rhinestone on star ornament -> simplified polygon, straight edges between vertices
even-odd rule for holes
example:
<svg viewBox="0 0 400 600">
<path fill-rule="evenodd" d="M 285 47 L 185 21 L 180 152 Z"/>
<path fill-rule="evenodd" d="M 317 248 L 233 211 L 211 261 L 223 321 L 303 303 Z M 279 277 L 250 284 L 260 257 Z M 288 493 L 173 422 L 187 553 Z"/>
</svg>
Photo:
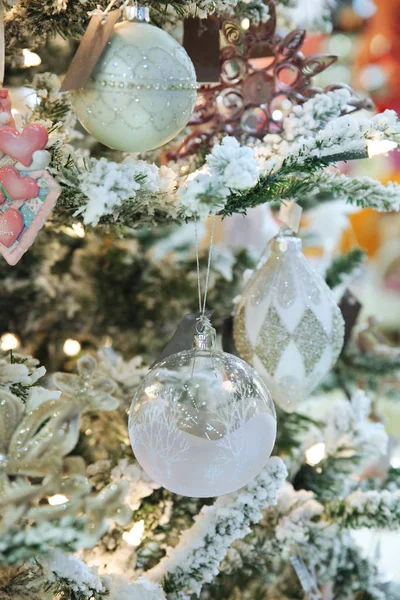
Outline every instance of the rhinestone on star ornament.
<svg viewBox="0 0 400 600">
<path fill-rule="evenodd" d="M 329 288 L 320 276 L 314 271 L 302 252 L 301 238 L 281 232 L 270 243 L 266 262 L 254 272 L 247 284 L 237 308 L 234 321 L 234 341 L 240 356 L 256 369 L 268 385 L 274 401 L 288 412 L 294 411 L 302 401 L 307 398 L 334 365 L 342 349 L 344 334 L 344 323 L 342 315 Z"/>
<path fill-rule="evenodd" d="M 148 23 L 148 9 L 132 6 L 125 8 L 123 21 L 116 24 L 110 39 L 85 87 L 73 91 L 72 100 L 77 117 L 88 133 L 107 146 L 118 150 L 132 152 L 144 152 L 166 144 L 184 128 L 192 113 L 196 101 L 197 85 L 194 67 L 184 48 L 165 31 Z"/>
<path fill-rule="evenodd" d="M 195 497 L 212 497 L 232 492 L 249 483 L 264 467 L 271 453 L 276 438 L 276 418 L 274 406 L 268 389 L 255 370 L 236 356 L 215 350 L 215 330 L 196 336 L 194 349 L 173 354 L 155 365 L 140 385 L 132 402 L 129 420 L 129 431 L 132 447 L 139 463 L 150 477 L 167 489 L 178 494 Z"/>
</svg>

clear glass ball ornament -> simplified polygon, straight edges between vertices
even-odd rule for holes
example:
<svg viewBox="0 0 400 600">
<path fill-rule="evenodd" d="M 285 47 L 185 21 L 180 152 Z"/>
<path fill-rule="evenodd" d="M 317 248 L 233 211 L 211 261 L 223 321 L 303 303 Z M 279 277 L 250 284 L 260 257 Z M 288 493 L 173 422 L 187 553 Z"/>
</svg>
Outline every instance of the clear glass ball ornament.
<svg viewBox="0 0 400 600">
<path fill-rule="evenodd" d="M 274 406 L 266 385 L 252 368 L 239 358 L 215 349 L 215 333 L 212 329 L 196 336 L 194 349 L 169 356 L 155 366 L 140 385 L 131 406 L 129 421 L 129 433 L 133 450 L 138 461 L 147 474 L 167 489 L 178 494 L 195 497 L 211 497 L 233 492 L 250 482 L 262 469 L 270 456 L 276 438 L 276 416 Z"/>
<path fill-rule="evenodd" d="M 185 50 L 174 38 L 165 31 L 148 23 L 148 9 L 133 6 L 125 7 L 125 20 L 117 24 L 90 78 L 84 87 L 73 92 L 72 101 L 77 117 L 85 129 L 100 142 L 117 150 L 133 152 L 143 152 L 162 146 L 175 137 L 184 127 L 192 114 L 197 95 L 196 75 L 193 64 Z"/>
<path fill-rule="evenodd" d="M 240 356 L 255 368 L 267 384 L 275 402 L 288 412 L 294 411 L 303 400 L 307 398 L 334 365 L 342 349 L 344 334 L 344 322 L 341 312 L 324 280 L 314 271 L 302 252 L 301 239 L 282 230 L 271 242 L 267 250 L 266 260 L 253 274 L 247 284 L 237 308 L 234 323 L 234 340 Z"/>
</svg>

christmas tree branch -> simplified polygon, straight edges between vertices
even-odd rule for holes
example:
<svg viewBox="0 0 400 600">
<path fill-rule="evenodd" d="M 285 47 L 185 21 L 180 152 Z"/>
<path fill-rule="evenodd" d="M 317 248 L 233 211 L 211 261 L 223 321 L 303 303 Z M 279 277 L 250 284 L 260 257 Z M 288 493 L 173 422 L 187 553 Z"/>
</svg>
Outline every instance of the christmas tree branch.
<svg viewBox="0 0 400 600">
<path fill-rule="evenodd" d="M 399 210 L 400 204 L 400 184 L 393 182 L 389 182 L 385 185 L 368 177 L 360 177 L 352 178 L 346 175 L 329 171 L 324 171 L 318 175 L 314 182 L 314 187 L 310 186 L 309 195 L 303 195 L 299 196 L 298 201 L 302 206 L 307 208 L 322 202 L 334 199 L 342 199 L 349 203 L 362 208 L 368 207 L 373 208 L 379 211 L 395 211 Z"/>
<path fill-rule="evenodd" d="M 376 381 L 378 377 L 384 377 L 389 375 L 393 375 L 400 370 L 400 353 L 397 347 L 382 344 L 378 347 L 369 349 L 364 349 L 353 343 L 346 348 L 341 357 L 338 365 L 341 371 L 345 376 L 355 380 L 359 377 L 366 377 Z"/>
<path fill-rule="evenodd" d="M 356 248 L 341 256 L 335 258 L 326 272 L 325 277 L 326 282 L 331 289 L 343 283 L 347 278 L 352 276 L 358 270 L 365 260 L 366 254 L 360 249 Z"/>
<path fill-rule="evenodd" d="M 388 440 L 384 427 L 380 422 L 372 423 L 369 419 L 371 403 L 366 394 L 361 390 L 356 390 L 349 400 L 338 400 L 327 414 L 325 426 L 314 437 L 320 445 L 320 454 L 315 461 L 308 457 L 308 447 L 304 454 L 305 461 L 294 475 L 292 481 L 295 488 L 311 490 L 319 501 L 328 501 L 344 494 L 348 487 L 348 478 L 351 473 L 361 473 L 367 462 L 386 452 Z"/>
<path fill-rule="evenodd" d="M 263 203 L 295 198 L 302 205 L 308 207 L 327 200 L 342 199 L 358 206 L 369 207 L 385 211 L 397 210 L 400 205 L 400 184 L 390 182 L 386 185 L 366 177 L 354 178 L 321 170 L 325 167 L 325 159 L 311 157 L 303 159 L 299 166 L 292 157 L 284 161 L 279 169 L 266 175 L 261 175 L 253 187 L 243 190 L 231 190 L 226 199 L 217 197 L 224 189 L 224 184 L 214 183 L 208 175 L 203 175 L 206 180 L 204 190 L 192 197 L 184 182 L 181 194 L 175 195 L 162 189 L 175 184 L 174 175 L 165 168 L 163 172 L 157 170 L 150 174 L 145 173 L 143 162 L 140 167 L 141 173 L 134 169 L 129 170 L 118 164 L 104 161 L 100 166 L 108 171 L 114 170 L 125 171 L 127 176 L 127 189 L 115 190 L 106 187 L 102 189 L 104 175 L 93 160 L 93 182 L 87 186 L 86 181 L 92 177 L 91 170 L 79 172 L 76 167 L 63 168 L 58 176 L 63 192 L 54 215 L 54 223 L 59 224 L 82 220 L 79 214 L 84 214 L 83 223 L 90 224 L 136 226 L 143 223 L 170 221 L 181 221 L 192 217 L 195 212 L 202 217 L 215 213 L 224 216 L 239 213 L 245 214 L 248 209 Z M 98 199 L 93 204 L 97 211 L 103 210 L 99 200 L 104 197 L 103 214 L 92 214 L 84 189 L 89 196 Z M 112 203 L 110 192 L 115 192 L 119 207 Z M 132 182 L 136 182 L 139 188 L 135 196 L 132 195 Z M 151 192 L 151 186 L 160 191 Z"/>
<path fill-rule="evenodd" d="M 59 35 L 67 39 L 79 39 L 83 34 L 88 24 L 90 17 L 90 13 L 99 7 L 104 10 L 110 2 L 104 1 L 88 0 L 84 3 L 77 0 L 29 0 L 20 0 L 15 6 L 10 1 L 10 6 L 5 15 L 5 32 L 6 48 L 8 53 L 17 48 L 24 47 L 32 49 L 37 49 L 43 47 L 47 41 Z M 171 9 L 175 14 L 172 20 L 181 19 L 198 14 L 199 10 L 205 13 L 213 13 L 218 15 L 233 16 L 235 11 L 239 16 L 249 18 L 252 23 L 259 24 L 269 19 L 268 9 L 261 0 L 253 0 L 250 5 L 242 0 L 231 0 L 228 4 L 220 0 L 213 1 L 209 0 L 170 0 L 166 1 L 156 0 L 150 0 L 146 5 L 150 6 L 152 16 L 156 22 L 163 22 L 167 14 L 171 20 Z M 122 0 L 117 0 L 115 8 L 122 6 Z"/>
<path fill-rule="evenodd" d="M 303 443 L 302 439 L 305 434 L 309 432 L 310 428 L 315 427 L 322 427 L 322 423 L 317 421 L 306 415 L 294 412 L 292 413 L 287 413 L 276 405 L 277 416 L 280 426 L 277 431 L 274 449 L 279 456 L 288 456 L 300 448 Z"/>
<path fill-rule="evenodd" d="M 291 26 L 294 22 L 297 27 L 303 28 L 310 32 L 325 32 L 329 33 L 332 29 L 332 13 L 336 4 L 336 0 L 317 0 L 313 5 L 313 10 L 309 11 L 309 5 L 303 0 L 278 2 L 277 11 L 278 16 L 281 22 L 287 26 Z"/>
<path fill-rule="evenodd" d="M 60 595 L 75 600 L 119 600 L 127 598 L 134 600 L 152 600 L 165 599 L 165 595 L 161 587 L 148 581 L 143 577 L 131 584 L 123 575 L 100 576 L 96 568 L 90 567 L 77 557 L 66 554 L 58 550 L 54 550 L 45 560 L 41 560 L 39 565 L 45 591 Z"/>
<path fill-rule="evenodd" d="M 400 490 L 390 491 L 386 490 L 380 491 L 362 491 L 358 490 L 347 497 L 331 500 L 325 507 L 327 518 L 339 523 L 342 527 L 354 529 L 363 527 L 387 529 L 398 529 L 400 520 Z"/>
<path fill-rule="evenodd" d="M 225 137 L 206 157 L 204 166 L 186 177 L 179 176 L 172 168 L 162 167 L 129 157 L 121 163 L 109 161 L 105 158 L 84 160 L 65 142 L 76 134 L 68 95 L 59 92 L 59 84 L 55 78 L 44 74 L 36 77 L 33 84 L 41 101 L 29 118 L 51 119 L 54 128 L 49 147 L 52 154 L 51 169 L 61 186 L 63 191 L 53 215 L 53 221 L 57 226 L 80 220 L 86 225 L 125 225 L 132 227 L 145 223 L 168 221 L 182 221 L 194 217 L 204 218 L 211 214 L 227 215 L 245 212 L 249 208 L 265 202 L 274 202 L 293 198 L 306 205 L 329 199 L 342 198 L 359 205 L 385 210 L 395 209 L 399 204 L 399 187 L 396 183 L 385 186 L 368 178 L 353 179 L 326 171 L 326 167 L 341 159 L 367 156 L 369 142 L 395 140 L 400 135 L 399 121 L 392 110 L 368 119 L 345 115 L 353 100 L 350 91 L 342 89 L 317 95 L 288 117 L 282 141 L 276 146 L 274 136 L 266 136 L 264 143 L 253 148 L 242 146 L 232 137 Z"/>
<path fill-rule="evenodd" d="M 287 474 L 286 469 L 279 458 L 272 457 L 262 472 L 244 488 L 233 494 L 220 497 L 212 506 L 203 507 L 192 528 L 184 532 L 178 545 L 169 551 L 166 557 L 152 570 L 146 574 L 153 581 L 163 581 L 163 586 L 170 600 L 183 598 L 192 593 L 199 594 L 204 583 L 209 582 L 218 574 L 219 565 L 233 541 L 242 538 L 250 532 L 250 524 L 259 521 L 262 517 L 261 509 L 276 503 L 277 493 Z"/>
</svg>

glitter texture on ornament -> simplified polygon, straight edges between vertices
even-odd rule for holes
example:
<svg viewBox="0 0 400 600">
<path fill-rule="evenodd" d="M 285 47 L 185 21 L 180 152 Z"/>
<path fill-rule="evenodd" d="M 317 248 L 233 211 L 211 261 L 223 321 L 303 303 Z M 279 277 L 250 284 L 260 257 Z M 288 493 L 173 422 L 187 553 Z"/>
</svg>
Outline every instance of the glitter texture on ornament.
<svg viewBox="0 0 400 600">
<path fill-rule="evenodd" d="M 311 393 L 336 362 L 343 345 L 344 325 L 342 315 L 328 287 L 318 274 L 313 270 L 301 251 L 301 239 L 281 232 L 272 240 L 266 262 L 250 278 L 237 309 L 234 324 L 235 344 L 241 356 L 257 370 L 267 383 L 274 399 L 285 410 L 292 411 Z"/>
<path fill-rule="evenodd" d="M 156 148 L 168 142 L 180 132 L 191 116 L 196 99 L 197 89 L 195 70 L 191 61 L 183 47 L 165 31 L 148 23 L 148 9 L 138 9 L 127 7 L 124 14 L 125 20 L 117 25 L 86 86 L 73 92 L 73 103 L 78 118 L 87 131 L 105 145 L 122 151 L 141 152 Z"/>
</svg>

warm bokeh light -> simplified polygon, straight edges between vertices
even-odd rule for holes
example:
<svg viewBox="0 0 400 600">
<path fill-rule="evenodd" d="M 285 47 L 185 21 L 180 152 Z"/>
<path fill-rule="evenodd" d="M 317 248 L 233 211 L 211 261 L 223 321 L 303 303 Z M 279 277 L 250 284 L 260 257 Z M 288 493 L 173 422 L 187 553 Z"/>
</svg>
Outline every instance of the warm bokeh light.
<svg viewBox="0 0 400 600">
<path fill-rule="evenodd" d="M 322 442 L 318 442 L 309 448 L 306 452 L 306 461 L 310 466 L 314 466 L 321 462 L 325 458 L 326 454 L 325 449 L 325 444 Z"/>
<path fill-rule="evenodd" d="M 64 343 L 63 347 L 63 351 L 66 355 L 71 357 L 75 356 L 79 353 L 81 349 L 81 345 L 78 340 L 70 339 L 69 337 Z"/>
<path fill-rule="evenodd" d="M 122 536 L 124 541 L 131 546 L 135 547 L 139 545 L 142 539 L 145 527 L 144 520 L 140 520 L 135 524 L 129 532 L 124 532 Z"/>
<path fill-rule="evenodd" d="M 63 504 L 66 502 L 68 502 L 68 498 L 65 496 L 61 494 L 57 494 L 48 498 L 48 501 L 50 505 L 55 506 Z"/>
<path fill-rule="evenodd" d="M 0 346 L 1 350 L 6 351 L 13 350 L 18 348 L 20 344 L 18 337 L 11 333 L 8 332 L 3 334 L 0 338 Z"/>
<path fill-rule="evenodd" d="M 103 346 L 107 348 L 113 347 L 112 346 L 113 341 L 112 338 L 110 336 L 106 336 L 104 339 Z"/>
<path fill-rule="evenodd" d="M 74 223 L 72 226 L 72 228 L 76 235 L 80 238 L 84 238 L 85 236 L 85 230 L 82 224 L 80 223 Z"/>
<path fill-rule="evenodd" d="M 384 154 L 396 148 L 397 147 L 397 143 L 393 141 L 389 140 L 368 140 L 367 145 L 368 155 L 370 158 L 377 155 Z"/>
<path fill-rule="evenodd" d="M 42 62 L 40 57 L 37 53 L 33 52 L 28 49 L 23 49 L 22 52 L 24 58 L 24 62 L 23 64 L 25 68 L 33 67 L 35 66 L 39 66 Z"/>
</svg>

